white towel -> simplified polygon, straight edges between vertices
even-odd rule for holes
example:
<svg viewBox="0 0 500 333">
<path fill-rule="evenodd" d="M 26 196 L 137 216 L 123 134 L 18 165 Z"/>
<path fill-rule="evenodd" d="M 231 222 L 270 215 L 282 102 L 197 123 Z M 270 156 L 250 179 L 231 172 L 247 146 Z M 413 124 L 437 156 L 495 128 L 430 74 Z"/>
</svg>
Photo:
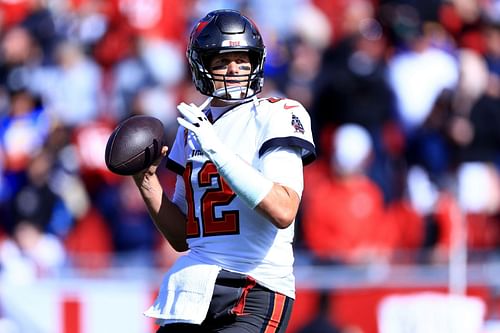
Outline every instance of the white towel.
<svg viewBox="0 0 500 333">
<path fill-rule="evenodd" d="M 221 268 L 219 266 L 200 263 L 186 255 L 179 258 L 167 273 L 164 278 L 158 295 L 154 303 L 144 314 L 149 317 L 157 318 L 157 324 L 162 325 L 175 322 L 199 324 L 205 319 L 213 293 L 215 282 L 218 274 Z"/>
</svg>

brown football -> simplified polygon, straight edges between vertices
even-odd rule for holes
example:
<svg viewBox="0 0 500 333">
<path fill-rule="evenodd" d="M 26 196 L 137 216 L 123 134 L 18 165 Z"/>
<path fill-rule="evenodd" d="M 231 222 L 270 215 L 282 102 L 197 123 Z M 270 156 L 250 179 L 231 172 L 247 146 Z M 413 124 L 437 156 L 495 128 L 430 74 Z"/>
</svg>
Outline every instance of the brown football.
<svg viewBox="0 0 500 333">
<path fill-rule="evenodd" d="M 105 160 L 107 168 L 114 173 L 121 175 L 133 175 L 148 167 L 158 158 L 161 153 L 161 147 L 166 144 L 165 135 L 165 130 L 161 121 L 155 117 L 143 115 L 137 115 L 126 119 L 119 123 L 110 136 L 107 143 L 105 151 Z"/>
</svg>

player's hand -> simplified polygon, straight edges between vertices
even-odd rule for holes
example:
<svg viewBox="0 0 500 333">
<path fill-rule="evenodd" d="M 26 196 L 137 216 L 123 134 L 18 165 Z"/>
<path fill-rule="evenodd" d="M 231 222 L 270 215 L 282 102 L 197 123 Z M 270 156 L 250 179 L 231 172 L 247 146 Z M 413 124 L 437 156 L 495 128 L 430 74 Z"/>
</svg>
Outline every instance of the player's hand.
<svg viewBox="0 0 500 333">
<path fill-rule="evenodd" d="M 200 107 L 193 104 L 180 103 L 177 108 L 184 118 L 178 117 L 177 120 L 179 124 L 192 132 L 204 153 L 205 153 L 210 157 L 218 151 L 222 144 L 214 130 L 212 125 L 202 110 L 209 104 L 212 98 L 208 98 Z"/>
<path fill-rule="evenodd" d="M 136 183 L 136 184 L 140 185 L 141 184 L 150 177 L 156 174 L 157 169 L 159 165 L 163 159 L 167 154 L 168 148 L 167 146 L 162 146 L 160 155 L 152 164 L 152 165 L 136 174 L 132 175 L 133 178 Z"/>
</svg>

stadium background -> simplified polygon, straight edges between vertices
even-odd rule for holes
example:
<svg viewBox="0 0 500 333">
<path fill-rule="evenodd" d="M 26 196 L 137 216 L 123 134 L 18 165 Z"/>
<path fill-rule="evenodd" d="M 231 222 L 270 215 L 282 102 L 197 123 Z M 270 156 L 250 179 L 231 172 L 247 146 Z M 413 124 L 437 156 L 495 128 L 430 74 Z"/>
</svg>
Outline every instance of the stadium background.
<svg viewBox="0 0 500 333">
<path fill-rule="evenodd" d="M 239 8 L 255 20 L 267 45 L 265 96 L 286 96 L 300 101 L 311 113 L 320 158 L 305 170 L 306 186 L 296 229 L 297 300 L 288 332 L 312 332 L 315 324 L 324 333 L 460 332 L 487 333 L 500 332 L 499 258 L 500 232 L 500 184 L 498 176 L 500 141 L 500 1 L 494 0 L 206 0 L 0 0 L 0 332 L 96 333 L 113 331 L 154 332 L 154 323 L 141 315 L 151 302 L 162 275 L 177 255 L 159 238 L 130 179 L 113 175 L 104 167 L 104 146 L 111 131 L 119 121 L 133 114 L 150 114 L 162 120 L 171 139 L 177 126 L 175 105 L 181 101 L 199 102 L 204 99 L 194 90 L 184 56 L 189 31 L 196 20 L 213 8 Z M 167 189 L 172 190 L 173 176 L 161 168 L 160 176 Z"/>
</svg>

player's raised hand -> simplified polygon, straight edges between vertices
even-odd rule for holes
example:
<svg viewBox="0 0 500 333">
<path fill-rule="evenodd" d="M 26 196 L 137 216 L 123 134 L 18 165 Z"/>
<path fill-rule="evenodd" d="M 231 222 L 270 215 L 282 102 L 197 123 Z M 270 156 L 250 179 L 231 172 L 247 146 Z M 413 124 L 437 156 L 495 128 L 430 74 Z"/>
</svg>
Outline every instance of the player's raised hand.
<svg viewBox="0 0 500 333">
<path fill-rule="evenodd" d="M 179 124 L 189 130 L 193 133 L 201 148 L 208 156 L 209 158 L 219 150 L 222 144 L 214 130 L 212 125 L 202 110 L 206 107 L 211 100 L 209 97 L 200 107 L 193 104 L 180 103 L 177 108 L 184 118 L 178 117 L 177 120 Z"/>
</svg>

